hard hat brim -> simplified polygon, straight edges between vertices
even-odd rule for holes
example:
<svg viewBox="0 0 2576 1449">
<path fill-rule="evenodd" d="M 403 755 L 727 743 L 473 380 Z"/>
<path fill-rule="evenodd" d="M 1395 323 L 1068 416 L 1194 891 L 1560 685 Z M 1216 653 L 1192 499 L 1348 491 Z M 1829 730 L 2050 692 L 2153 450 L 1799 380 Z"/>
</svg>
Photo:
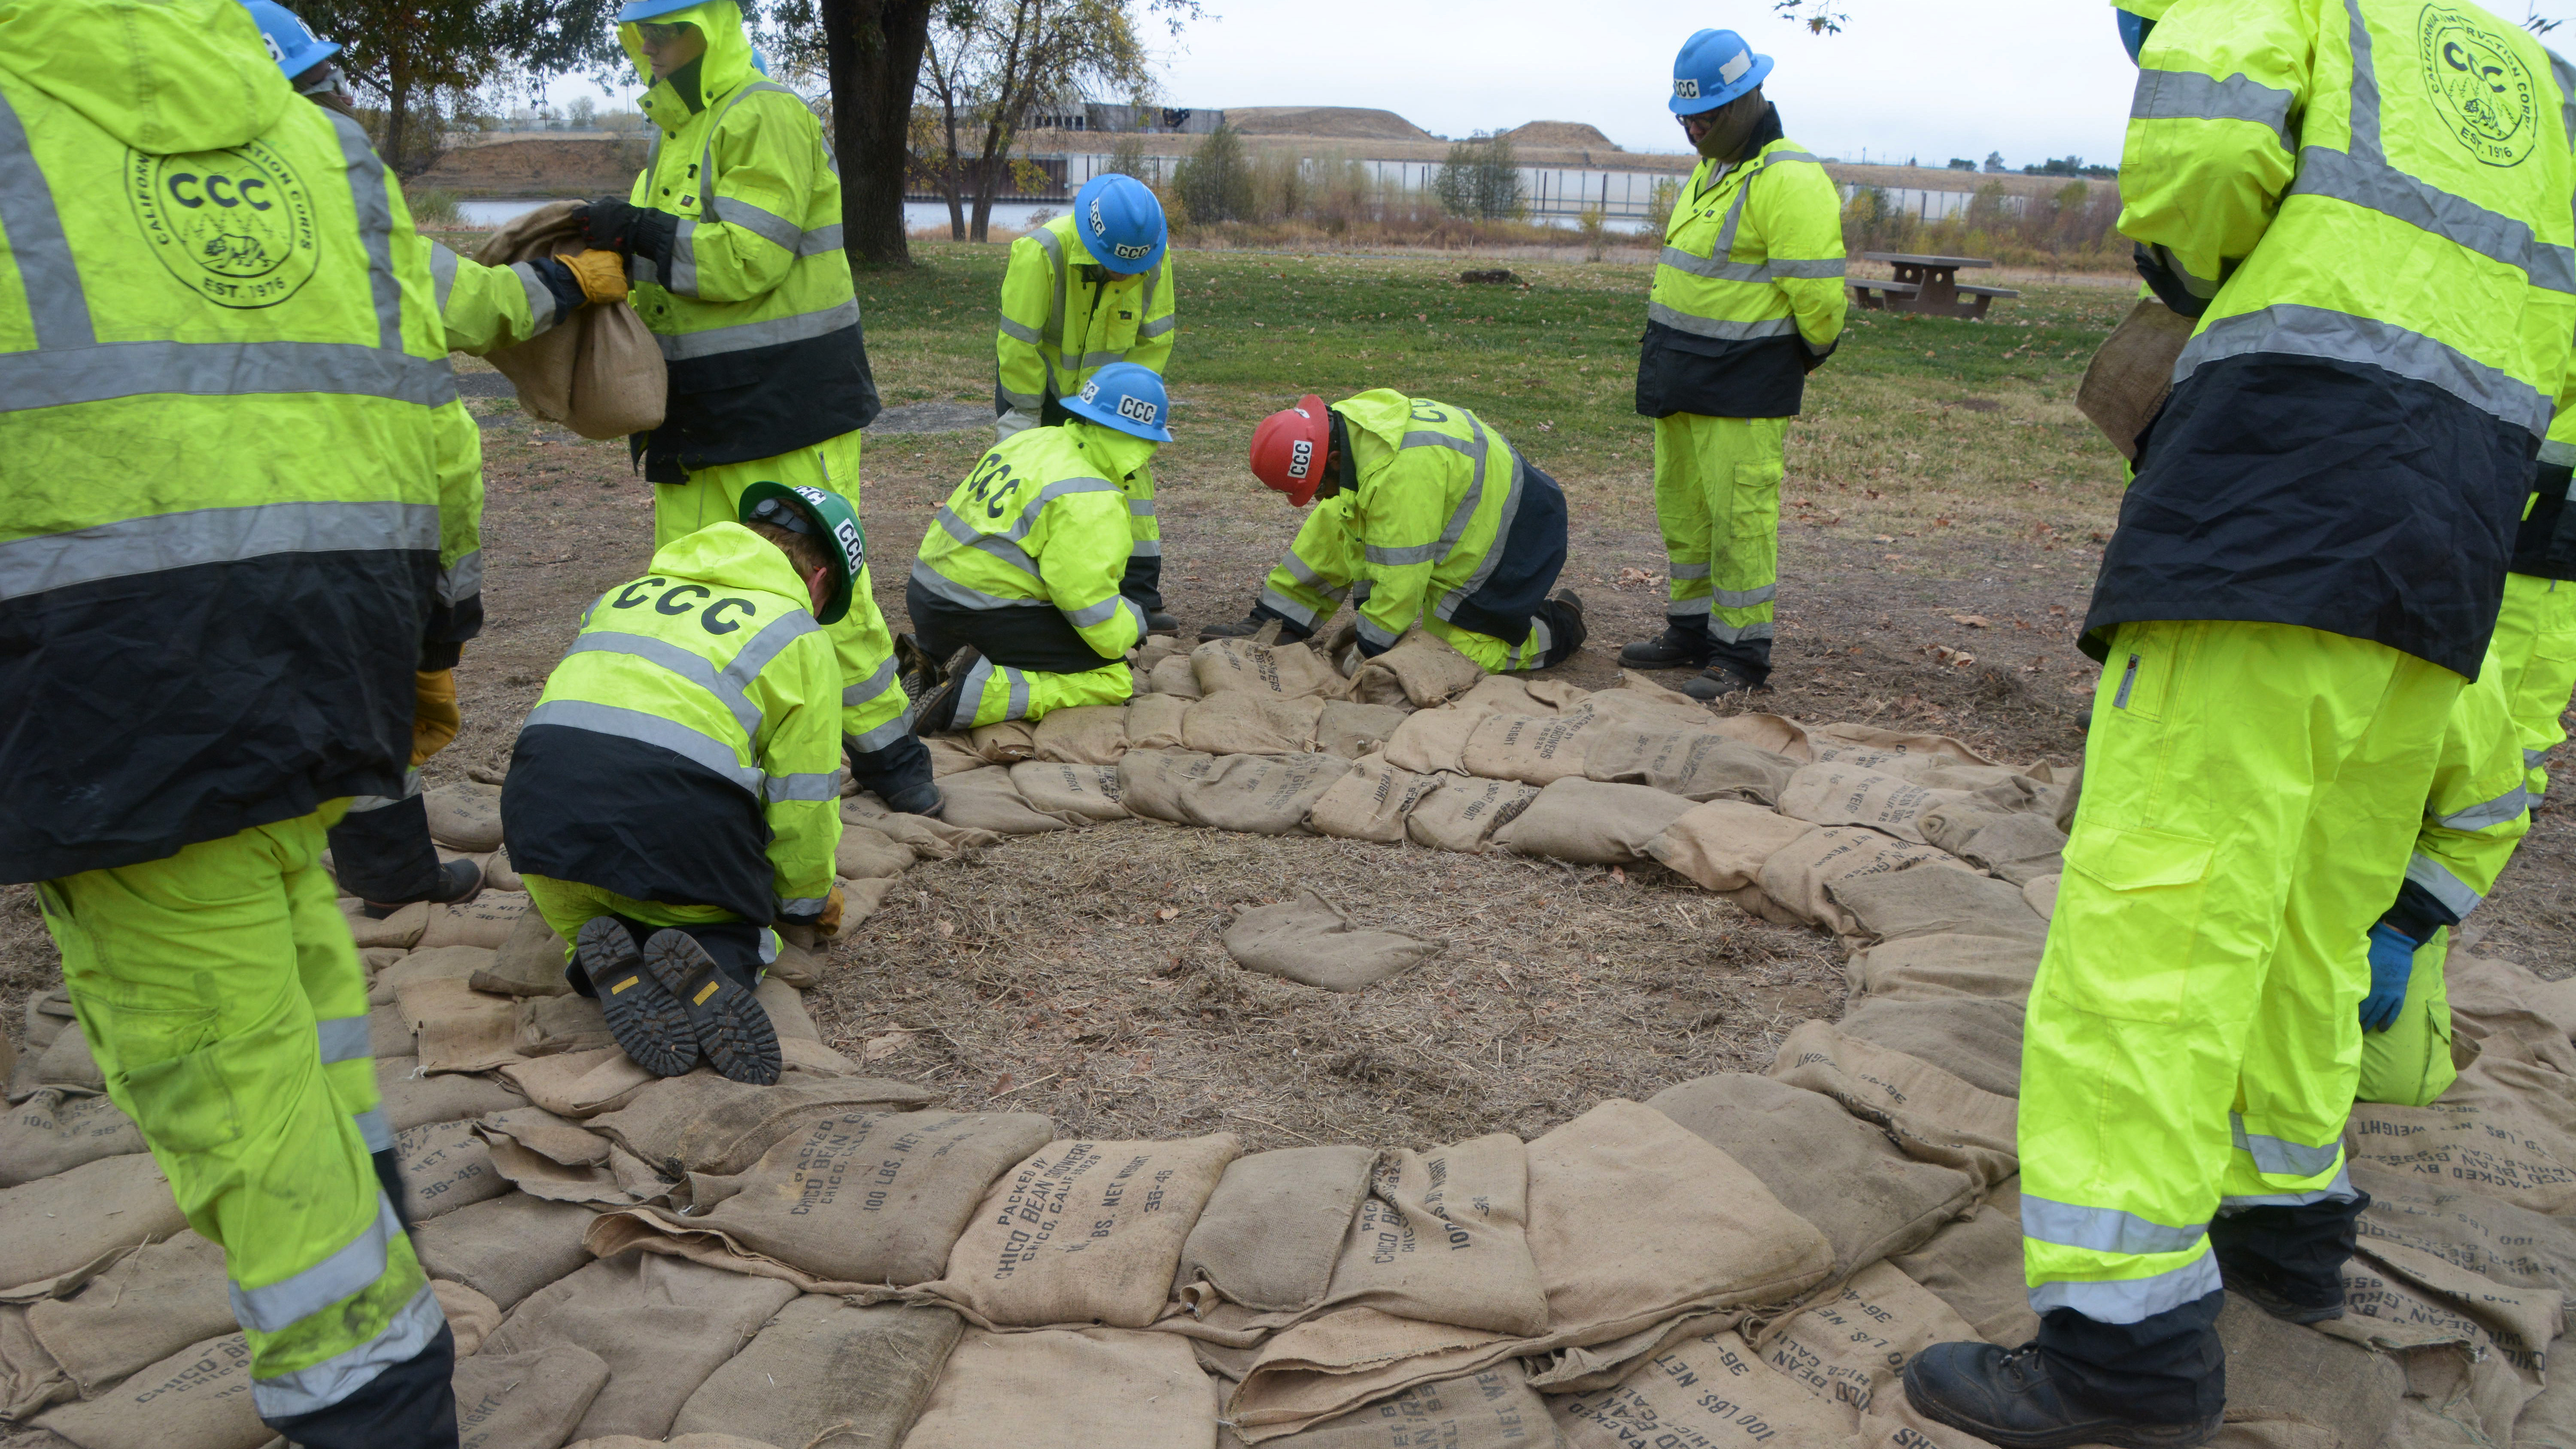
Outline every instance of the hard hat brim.
<svg viewBox="0 0 2576 1449">
<path fill-rule="evenodd" d="M 1059 404 L 1068 412 L 1089 422 L 1132 436 L 1161 443 L 1172 441 L 1168 425 L 1158 423 L 1149 427 L 1135 422 L 1093 402 L 1086 402 L 1077 395 L 1059 400 Z"/>
<path fill-rule="evenodd" d="M 1773 69 L 1774 59 L 1754 53 L 1752 67 L 1744 77 L 1710 97 L 1705 95 L 1693 101 L 1676 96 L 1668 99 L 1668 107 L 1675 116 L 1701 114 L 1728 104 L 1760 86 Z"/>
<path fill-rule="evenodd" d="M 630 0 L 617 11 L 615 22 L 622 25 L 649 20 L 702 4 L 704 0 Z"/>
<path fill-rule="evenodd" d="M 783 500 L 813 523 L 822 536 L 838 588 L 834 599 L 814 615 L 818 624 L 829 625 L 838 622 L 847 615 L 853 603 L 857 585 L 857 576 L 842 549 L 832 542 L 833 531 L 831 520 L 822 516 L 810 502 L 788 485 L 773 481 L 758 481 L 745 488 L 737 505 L 737 521 L 747 524 L 760 504 L 773 499 Z"/>
</svg>

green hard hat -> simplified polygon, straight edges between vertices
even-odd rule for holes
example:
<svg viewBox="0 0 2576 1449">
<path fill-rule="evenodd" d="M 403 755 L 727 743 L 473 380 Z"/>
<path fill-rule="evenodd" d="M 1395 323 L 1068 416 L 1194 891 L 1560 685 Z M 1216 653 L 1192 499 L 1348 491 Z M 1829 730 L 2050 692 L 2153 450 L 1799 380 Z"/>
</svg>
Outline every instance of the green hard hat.
<svg viewBox="0 0 2576 1449">
<path fill-rule="evenodd" d="M 761 480 L 746 487 L 739 501 L 739 521 L 746 524 L 761 522 L 823 539 L 839 585 L 831 601 L 816 615 L 817 623 L 828 625 L 842 620 L 851 607 L 858 577 L 866 563 L 864 532 L 856 509 L 842 495 L 823 489 Z"/>
</svg>

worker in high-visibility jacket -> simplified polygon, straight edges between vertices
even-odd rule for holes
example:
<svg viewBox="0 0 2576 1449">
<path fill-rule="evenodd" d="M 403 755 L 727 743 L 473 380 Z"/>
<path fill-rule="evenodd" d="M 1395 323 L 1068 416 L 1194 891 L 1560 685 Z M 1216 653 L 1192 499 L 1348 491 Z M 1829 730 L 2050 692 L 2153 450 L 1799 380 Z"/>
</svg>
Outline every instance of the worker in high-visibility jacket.
<svg viewBox="0 0 2576 1449">
<path fill-rule="evenodd" d="M 2026 1021 L 2019 1134 L 2025 1271 L 2040 1335 L 2021 1349 L 1942 1343 L 1913 1357 L 1903 1379 L 1917 1410 L 1997 1444 L 2194 1444 L 2216 1434 L 2225 1400 L 2225 1354 L 2214 1326 L 2226 1289 L 2294 1322 L 2337 1317 L 2360 1208 L 2341 1146 L 2363 1048 L 2359 1006 L 2372 987 L 2367 934 L 2399 896 L 2457 697 L 2487 652 L 2535 453 L 2565 395 L 2576 316 L 2576 160 L 2566 122 L 2570 73 L 2518 26 L 2466 3 L 2429 10 L 2409 0 L 2176 0 L 2157 18 L 2133 8 L 2120 26 L 2141 66 L 2121 169 L 2121 220 L 2159 297 L 2197 323 L 2141 448 L 2084 626 L 2083 648 L 2104 661 L 2062 883 Z"/>
<path fill-rule="evenodd" d="M 218 1244 L 251 1359 L 249 1403 L 274 1431 L 313 1449 L 454 1449 L 453 1339 L 398 1216 L 399 1175 L 368 1046 L 365 976 L 319 856 L 345 800 L 398 792 L 413 744 L 423 643 L 467 611 L 441 539 L 474 509 L 474 478 L 443 468 L 437 411 L 454 395 L 425 241 L 358 123 L 298 100 L 237 0 L 64 1 L 0 9 L 0 219 L 11 285 L 0 286 L 0 456 L 7 457 L 9 506 L 0 510 L 0 694 L 20 723 L 0 744 L 0 880 L 35 883 L 76 1014 L 114 1102 L 134 1119 L 193 1229 Z"/>
<path fill-rule="evenodd" d="M 1408 630 L 1420 626 L 1492 672 L 1537 670 L 1568 658 L 1587 637 L 1580 599 L 1570 589 L 1551 593 L 1567 553 L 1567 513 L 1561 487 L 1471 412 L 1450 404 L 1376 388 L 1328 406 L 1315 394 L 1264 420 L 1253 433 L 1249 462 L 1255 477 L 1301 509 L 1320 498 L 1246 619 L 1203 629 L 1202 639 L 1252 635 L 1276 619 L 1283 641 L 1309 639 L 1348 596 L 1355 602 L 1357 658 L 1381 655 Z"/>
<path fill-rule="evenodd" d="M 714 524 L 661 547 L 645 576 L 611 589 L 585 610 L 582 629 L 521 729 L 501 802 L 506 845 L 537 909 L 568 945 L 567 980 L 600 1003 L 611 1032 L 630 1058 L 660 1076 L 682 1075 L 704 1059 L 730 1080 L 774 1084 L 782 1067 L 774 1026 L 753 994 L 778 947 L 777 922 L 838 931 L 840 906 L 832 868 L 839 837 L 838 665 L 827 630 L 851 605 L 865 564 L 864 537 L 849 501 L 825 490 L 759 482 L 744 491 L 742 522 Z"/>
<path fill-rule="evenodd" d="M 997 443 L 1031 427 L 1056 425 L 1071 416 L 1064 404 L 1104 367 L 1123 361 L 1165 374 L 1175 339 L 1177 297 L 1170 269 L 1167 220 L 1153 191 L 1135 178 L 1114 173 L 1093 177 L 1078 190 L 1072 211 L 1012 242 L 1001 294 L 995 402 Z M 1150 465 L 1129 486 L 1133 544 L 1121 591 L 1145 610 L 1151 632 L 1171 632 L 1178 622 L 1164 612 L 1160 589 L 1161 541 Z"/>
<path fill-rule="evenodd" d="M 1115 364 L 1101 370 L 1063 404 L 1070 416 L 1063 425 L 1017 432 L 988 451 L 938 511 L 922 542 L 907 588 L 907 610 L 930 660 L 906 686 L 921 699 L 913 728 L 926 734 L 1042 717 L 1053 709 L 1124 702 L 1133 690 L 1126 656 L 1146 635 L 1144 610 L 1119 590 L 1130 542 L 1128 485 L 1170 435 L 1166 420 L 1168 400 L 1159 376 L 1138 364 Z"/>
<path fill-rule="evenodd" d="M 2450 933 L 2487 895 L 2531 825 L 2521 750 L 2499 660 L 2492 645 L 2476 680 L 2462 689 L 2445 723 L 2433 788 L 2396 896 L 2368 933 L 2369 989 L 2359 1008 L 2363 1032 L 2356 1099 L 2416 1106 L 2428 1105 L 2455 1080 L 2450 1012 L 2443 975 Z"/>
<path fill-rule="evenodd" d="M 814 113 L 797 94 L 760 76 L 734 0 L 633 0 L 618 11 L 618 37 L 647 89 L 639 105 L 655 129 L 650 156 L 628 195 L 591 202 L 584 238 L 628 255 L 636 310 L 659 341 L 669 370 L 665 422 L 634 441 L 655 495 L 655 547 L 713 523 L 732 521 L 745 488 L 765 480 L 859 496 L 863 428 L 879 410 L 842 234 L 842 194 L 837 168 Z M 842 732 L 855 777 L 897 810 L 933 814 L 939 807 L 926 750 L 907 732 L 891 634 L 864 579 L 846 616 L 829 627 L 844 676 Z"/>
<path fill-rule="evenodd" d="M 1699 668 L 1682 690 L 1700 700 L 1766 686 L 1771 668 L 1785 431 L 1801 407 L 1805 377 L 1837 347 L 1846 313 L 1840 195 L 1816 157 L 1788 139 L 1761 86 L 1774 65 L 1731 31 L 1701 30 L 1682 47 L 1675 64 L 1671 108 L 1702 158 L 1675 201 L 1651 290 L 1636 387 L 1636 411 L 1654 420 L 1654 496 L 1667 556 L 1667 625 L 1659 636 L 1625 646 L 1621 664 L 1642 669 Z"/>
<path fill-rule="evenodd" d="M 461 727 L 453 673 L 463 642 L 479 630 L 481 452 L 479 426 L 458 397 L 439 408 L 440 468 L 458 477 L 450 491 L 475 502 L 442 521 L 442 622 L 434 624 L 416 677 L 416 728 L 403 790 L 399 795 L 358 797 L 328 833 L 333 872 L 343 889 L 361 898 L 368 915 L 382 917 L 408 901 L 457 902 L 471 899 L 482 886 L 482 868 L 469 856 L 441 863 L 427 825 L 418 769 L 455 738 Z M 529 340 L 589 302 L 621 302 L 627 290 L 620 258 L 612 251 L 588 251 L 498 267 L 476 264 L 434 240 L 430 242 L 434 295 L 449 350 L 478 355 Z M 298 15 L 272 0 L 244 0 L 281 74 L 308 100 L 356 119 L 336 57 L 343 47 L 319 39 Z"/>
<path fill-rule="evenodd" d="M 2576 690 L 2576 510 L 2567 507 L 2576 490 L 2576 409 L 2559 412 L 2540 450 L 2537 473 L 2512 550 L 2493 653 L 2501 670 L 2527 774 L 2527 787 L 2534 810 L 2542 805 L 2550 781 L 2543 758 L 2567 738 L 2563 717 Z"/>
</svg>

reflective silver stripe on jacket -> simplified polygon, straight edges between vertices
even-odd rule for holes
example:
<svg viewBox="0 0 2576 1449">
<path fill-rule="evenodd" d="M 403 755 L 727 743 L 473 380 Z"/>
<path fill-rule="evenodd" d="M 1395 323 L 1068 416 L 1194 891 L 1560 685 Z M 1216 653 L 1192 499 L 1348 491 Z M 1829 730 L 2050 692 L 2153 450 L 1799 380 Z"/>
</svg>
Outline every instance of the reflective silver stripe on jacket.
<svg viewBox="0 0 2576 1449">
<path fill-rule="evenodd" d="M 0 413 L 156 394 L 216 396 L 268 393 L 320 393 L 375 397 L 425 406 L 441 406 L 457 397 L 453 375 L 445 358 L 429 359 L 354 343 L 133 341 L 74 348 L 0 353 Z"/>
<path fill-rule="evenodd" d="M 1661 254 L 1661 264 L 1701 277 L 1731 281 L 1768 283 L 1783 278 L 1840 278 L 1846 275 L 1845 259 L 1800 259 L 1774 258 L 1761 263 L 1741 263 L 1714 257 L 1701 257 L 1680 248 L 1666 246 Z"/>
<path fill-rule="evenodd" d="M 229 563 L 282 554 L 357 551 L 428 551 L 439 548 L 440 516 L 437 505 L 390 502 L 328 502 L 275 503 L 159 514 L 0 543 L 0 599 L 16 599 L 64 587 L 212 563 Z"/>
<path fill-rule="evenodd" d="M 2222 1289 L 2214 1253 L 2204 1252 L 2187 1265 L 2143 1278 L 2084 1282 L 2053 1282 L 2030 1287 L 2026 1295 L 2033 1311 L 2043 1315 L 2058 1307 L 2072 1308 L 2097 1322 L 2113 1324 L 2133 1323 L 2198 1300 Z"/>
<path fill-rule="evenodd" d="M 432 240 L 430 244 L 434 303 L 443 315 L 450 299 L 459 270 L 461 259 L 457 253 L 442 243 Z"/>
<path fill-rule="evenodd" d="M 529 304 L 531 321 L 528 336 L 532 337 L 550 329 L 561 319 L 558 315 L 558 305 L 552 288 L 546 284 L 533 263 L 516 263 L 509 268 L 517 277 Z"/>
<path fill-rule="evenodd" d="M 2451 830 L 2473 833 L 2520 818 L 2530 810 L 2530 800 L 2526 790 L 2520 783 L 2504 794 L 2491 800 L 2477 803 L 2436 819 L 2434 823 Z"/>
<path fill-rule="evenodd" d="M 959 545 L 987 553 L 1009 566 L 1034 577 L 1039 573 L 1037 562 L 1006 535 L 984 533 L 975 529 L 944 503 L 934 514 L 935 523 Z"/>
<path fill-rule="evenodd" d="M 1462 501 L 1439 542 L 1445 550 L 1455 549 L 1472 523 L 1482 489 L 1486 463 L 1495 447 L 1503 447 L 1512 464 L 1506 493 L 1498 512 L 1492 540 L 1467 579 L 1437 602 L 1431 612 L 1439 619 L 1454 622 L 1454 610 L 1484 586 L 1503 558 L 1524 494 L 1526 478 L 1525 464 L 1498 435 L 1488 435 L 1474 414 L 1467 415 L 1484 453 L 1478 461 L 1470 496 Z"/>
<path fill-rule="evenodd" d="M 393 1315 L 386 1328 L 368 1342 L 306 1368 L 270 1378 L 252 1379 L 253 1410 L 262 1418 L 269 1421 L 317 1412 L 342 1402 L 374 1380 L 386 1368 L 417 1358 L 447 1323 L 432 1290 L 424 1285 L 415 1297 Z"/>
<path fill-rule="evenodd" d="M 325 110 L 341 144 L 363 245 L 368 257 L 371 288 L 380 330 L 379 346 L 390 352 L 403 350 L 400 285 L 392 255 L 392 216 L 389 189 L 384 167 L 361 125 L 346 114 Z"/>
<path fill-rule="evenodd" d="M 855 297 L 821 310 L 679 334 L 654 334 L 666 361 L 677 361 L 747 350 L 817 337 L 858 326 L 861 318 Z"/>
<path fill-rule="evenodd" d="M 2428 892 L 2457 918 L 2464 919 L 2484 900 L 2482 894 L 2433 857 L 2416 851 L 2410 858 L 2403 878 Z"/>
<path fill-rule="evenodd" d="M 1031 684 L 1027 674 L 1017 669 L 994 665 L 990 660 L 979 659 L 961 682 L 960 707 L 967 710 L 971 718 L 980 719 L 982 714 L 981 702 L 988 686 L 997 672 L 1005 683 L 1008 692 L 1005 712 L 998 722 L 1025 718 L 1030 704 Z"/>
<path fill-rule="evenodd" d="M 898 672 L 890 656 L 884 661 L 864 680 L 845 685 L 840 696 L 841 705 L 846 709 L 864 705 L 890 690 L 898 687 Z"/>
<path fill-rule="evenodd" d="M 422 793 L 419 768 L 406 768 L 403 794 L 395 796 L 352 796 L 346 813 L 353 815 L 391 807 Z"/>
<path fill-rule="evenodd" d="M 581 700 L 555 700 L 539 704 L 527 717 L 522 730 L 549 724 L 634 740 L 662 748 L 718 774 L 757 798 L 761 795 L 766 774 L 757 766 L 740 763 L 734 746 L 664 717 L 639 710 Z"/>
<path fill-rule="evenodd" d="M 856 752 L 866 753 L 884 749 L 911 732 L 910 709 L 900 710 L 886 723 L 860 736 L 845 737 Z"/>
<path fill-rule="evenodd" d="M 917 560 L 909 578 L 935 595 L 966 608 L 975 609 L 1026 607 L 1043 608 L 1052 606 L 1048 601 L 1035 599 L 1007 598 L 987 593 L 947 578 L 925 562 Z"/>
<path fill-rule="evenodd" d="M 2161 1224 L 2118 1209 L 2086 1207 L 2054 1201 L 2024 1193 L 2021 1206 L 2022 1233 L 2025 1238 L 2091 1251 L 2139 1256 L 2186 1251 L 2205 1240 L 2208 1224 L 2204 1223 L 2180 1227 Z"/>
<path fill-rule="evenodd" d="M 2566 442 L 2554 439 L 2544 439 L 2540 446 L 2537 461 L 2545 465 L 2562 466 L 2576 466 L 2576 443 Z M 2571 482 L 2571 489 L 2576 489 L 2576 482 Z"/>
<path fill-rule="evenodd" d="M 478 594 L 483 572 L 481 552 L 479 548 L 462 556 L 453 564 L 441 570 L 438 583 L 438 597 L 441 603 L 451 606 L 461 600 Z"/>
<path fill-rule="evenodd" d="M 356 1237 L 315 1264 L 275 1284 L 254 1288 L 227 1283 L 236 1320 L 244 1327 L 264 1333 L 276 1334 L 349 1298 L 376 1283 L 386 1273 L 390 1242 L 404 1231 L 390 1201 L 379 1190 L 377 1214 Z"/>
<path fill-rule="evenodd" d="M 2183 347 L 2172 374 L 2177 387 L 2202 366 L 2230 357 L 2255 354 L 2304 356 L 2370 365 L 2429 384 L 2495 416 L 2544 436 L 2554 411 L 2554 400 L 2535 387 L 2432 338 L 2382 320 L 2298 304 L 2280 303 L 2209 323 Z"/>
<path fill-rule="evenodd" d="M 2233 1145 L 2251 1156 L 2258 1171 L 2275 1176 L 2315 1177 L 2335 1169 L 2341 1160 L 2342 1148 L 2339 1139 L 2320 1146 L 2293 1142 L 2279 1137 L 2249 1132 L 2241 1115 L 2231 1110 L 2230 1122 Z"/>
<path fill-rule="evenodd" d="M 763 670 L 797 640 L 820 629 L 810 615 L 800 611 L 773 620 L 743 646 L 720 671 L 710 660 L 667 640 L 648 635 L 608 630 L 588 630 L 578 637 L 566 657 L 582 653 L 608 653 L 640 658 L 681 678 L 714 696 L 733 716 L 749 742 L 756 742 L 764 725 L 764 713 L 749 695 L 749 686 Z"/>
<path fill-rule="evenodd" d="M 38 349 L 89 347 L 96 341 L 79 271 L 65 237 L 48 182 L 17 115 L 4 93 L 0 93 L 0 227 L 23 284 Z M 13 392 L 5 375 L 0 375 L 0 395 Z M 28 404 L 0 401 L 0 410 Z"/>
<path fill-rule="evenodd" d="M 352 1120 L 360 1134 L 362 1142 L 370 1154 L 391 1150 L 395 1144 L 395 1138 L 383 1110 L 378 1108 L 352 1114 Z"/>
<path fill-rule="evenodd" d="M 367 1016 L 317 1019 L 316 1031 L 321 1063 L 325 1065 L 366 1058 L 370 1055 L 370 1032 Z"/>
<path fill-rule="evenodd" d="M 2289 112 L 2295 97 L 2291 91 L 2263 85 L 2238 72 L 2222 80 L 2197 72 L 2142 69 L 2135 84 L 2130 120 L 2238 120 L 2260 125 L 2274 132 L 2284 150 L 2294 149 L 2289 130 Z"/>
<path fill-rule="evenodd" d="M 1679 311 L 1666 304 L 1649 302 L 1649 319 L 1694 335 L 1720 340 L 1747 340 L 1790 335 L 1796 331 L 1795 318 L 1786 316 L 1749 322 L 1703 318 Z"/>
</svg>

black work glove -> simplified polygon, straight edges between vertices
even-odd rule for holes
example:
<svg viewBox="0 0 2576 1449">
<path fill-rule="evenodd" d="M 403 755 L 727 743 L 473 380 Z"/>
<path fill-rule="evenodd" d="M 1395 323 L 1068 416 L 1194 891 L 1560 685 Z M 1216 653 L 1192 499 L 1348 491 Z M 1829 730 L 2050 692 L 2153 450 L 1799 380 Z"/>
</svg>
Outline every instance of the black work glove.
<svg viewBox="0 0 2576 1449">
<path fill-rule="evenodd" d="M 583 234 L 585 243 L 593 248 L 628 252 L 639 220 L 652 213 L 619 197 L 603 196 L 590 202 L 583 218 Z"/>
</svg>

